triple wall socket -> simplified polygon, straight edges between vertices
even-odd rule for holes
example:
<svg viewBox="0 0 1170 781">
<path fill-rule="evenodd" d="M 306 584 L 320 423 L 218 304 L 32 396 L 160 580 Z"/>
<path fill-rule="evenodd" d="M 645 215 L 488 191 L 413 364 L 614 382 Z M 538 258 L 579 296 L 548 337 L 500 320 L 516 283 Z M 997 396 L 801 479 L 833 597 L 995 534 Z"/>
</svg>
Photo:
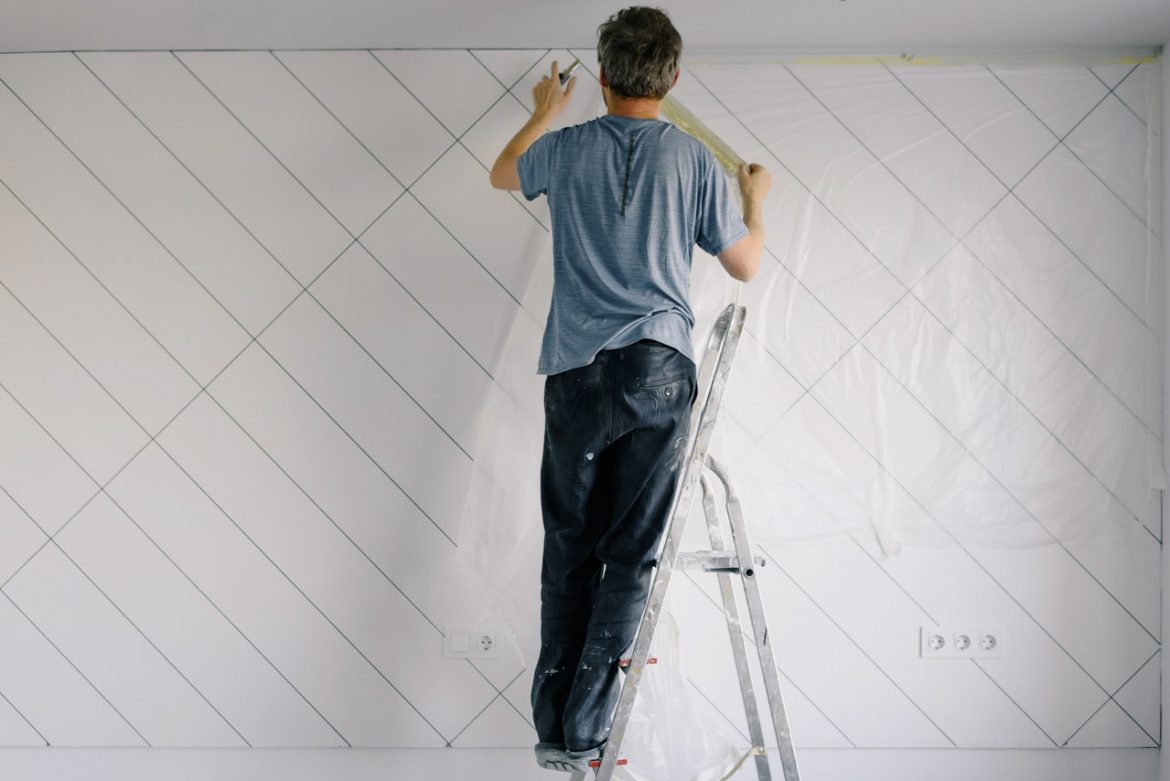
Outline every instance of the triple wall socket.
<svg viewBox="0 0 1170 781">
<path fill-rule="evenodd" d="M 481 659 L 500 659 L 499 641 L 502 635 L 496 628 L 476 628 L 456 627 L 448 628 L 443 639 L 442 656 L 447 657 Z"/>
<path fill-rule="evenodd" d="M 920 658 L 1000 658 L 1004 656 L 1005 634 L 1003 626 L 975 625 L 962 624 L 962 625 L 920 626 Z"/>
</svg>

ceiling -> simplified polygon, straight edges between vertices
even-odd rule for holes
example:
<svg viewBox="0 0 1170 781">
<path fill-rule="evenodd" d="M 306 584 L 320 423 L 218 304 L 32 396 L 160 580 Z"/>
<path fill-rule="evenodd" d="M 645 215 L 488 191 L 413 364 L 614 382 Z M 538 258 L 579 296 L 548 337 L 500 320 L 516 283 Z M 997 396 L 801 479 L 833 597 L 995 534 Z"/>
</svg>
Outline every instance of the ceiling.
<svg viewBox="0 0 1170 781">
<path fill-rule="evenodd" d="M 0 0 L 0 51 L 137 49 L 450 48 L 498 48 L 593 47 L 597 25 L 623 4 L 557 0 Z M 769 0 L 661 0 L 649 3 L 667 9 L 683 37 L 688 58 L 707 53 L 855 52 L 943 52 L 949 50 L 1050 50 L 1057 48 L 1150 47 L 1170 42 L 1170 0 Z"/>
</svg>

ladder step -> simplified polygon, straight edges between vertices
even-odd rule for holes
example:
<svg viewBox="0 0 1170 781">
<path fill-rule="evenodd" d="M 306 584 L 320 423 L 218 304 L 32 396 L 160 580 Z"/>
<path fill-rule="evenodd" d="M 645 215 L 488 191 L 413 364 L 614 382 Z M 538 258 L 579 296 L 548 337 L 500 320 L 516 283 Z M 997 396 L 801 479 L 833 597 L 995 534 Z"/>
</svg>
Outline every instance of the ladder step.
<svg viewBox="0 0 1170 781">
<path fill-rule="evenodd" d="M 619 667 L 624 668 L 629 667 L 631 663 L 632 659 L 630 658 L 623 658 L 618 661 Z M 652 656 L 647 658 L 647 664 L 657 664 L 658 660 L 657 657 Z"/>
<path fill-rule="evenodd" d="M 594 759 L 589 761 L 589 766 L 592 768 L 596 768 L 600 767 L 601 763 L 601 759 Z M 618 758 L 615 764 L 620 766 L 628 764 L 628 758 Z"/>
<path fill-rule="evenodd" d="M 700 569 L 713 572 L 740 572 L 739 560 L 734 552 L 720 551 L 687 551 L 678 554 L 676 566 L 681 569 Z M 754 559 L 756 567 L 762 567 L 766 564 L 763 556 L 755 556 Z"/>
</svg>

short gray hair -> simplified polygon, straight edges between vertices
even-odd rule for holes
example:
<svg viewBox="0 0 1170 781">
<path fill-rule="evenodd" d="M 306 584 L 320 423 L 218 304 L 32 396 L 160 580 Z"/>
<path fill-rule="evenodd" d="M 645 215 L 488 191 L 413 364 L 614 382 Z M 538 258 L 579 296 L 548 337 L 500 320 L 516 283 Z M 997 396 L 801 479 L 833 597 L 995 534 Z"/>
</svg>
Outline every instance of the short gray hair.
<svg viewBox="0 0 1170 781">
<path fill-rule="evenodd" d="M 610 90 L 617 96 L 625 98 L 663 98 L 671 88 L 682 52 L 682 38 L 663 9 L 641 6 L 633 6 L 617 12 L 598 27 L 598 61 L 605 70 Z"/>
</svg>

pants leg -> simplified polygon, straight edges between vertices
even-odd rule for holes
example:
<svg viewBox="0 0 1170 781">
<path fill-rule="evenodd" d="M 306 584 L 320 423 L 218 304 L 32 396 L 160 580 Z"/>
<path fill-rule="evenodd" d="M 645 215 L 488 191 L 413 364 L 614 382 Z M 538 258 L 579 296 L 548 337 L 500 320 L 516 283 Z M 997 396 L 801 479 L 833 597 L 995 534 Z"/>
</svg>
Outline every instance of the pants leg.
<svg viewBox="0 0 1170 781">
<path fill-rule="evenodd" d="M 600 503 L 607 526 L 596 544 L 595 554 L 604 564 L 604 573 L 597 587 L 572 685 L 564 710 L 564 735 L 567 748 L 579 751 L 605 743 L 624 677 L 616 662 L 631 651 L 651 585 L 655 554 L 665 528 L 684 456 L 692 403 L 698 391 L 694 363 L 673 349 L 654 342 L 641 342 L 616 352 L 613 383 L 614 418 L 619 436 L 608 445 L 599 468 L 604 469 L 606 495 Z"/>
<path fill-rule="evenodd" d="M 544 401 L 546 422 L 541 470 L 541 493 L 544 539 L 541 579 L 541 647 L 534 674 L 531 698 L 534 721 L 540 742 L 560 743 L 564 740 L 563 715 L 585 639 L 585 633 L 602 572 L 602 563 L 594 553 L 595 544 L 605 529 L 605 515 L 596 508 L 597 498 L 605 494 L 605 485 L 598 486 L 600 454 L 605 445 L 610 417 L 610 356 L 603 352 L 591 365 L 546 377 Z"/>
</svg>

